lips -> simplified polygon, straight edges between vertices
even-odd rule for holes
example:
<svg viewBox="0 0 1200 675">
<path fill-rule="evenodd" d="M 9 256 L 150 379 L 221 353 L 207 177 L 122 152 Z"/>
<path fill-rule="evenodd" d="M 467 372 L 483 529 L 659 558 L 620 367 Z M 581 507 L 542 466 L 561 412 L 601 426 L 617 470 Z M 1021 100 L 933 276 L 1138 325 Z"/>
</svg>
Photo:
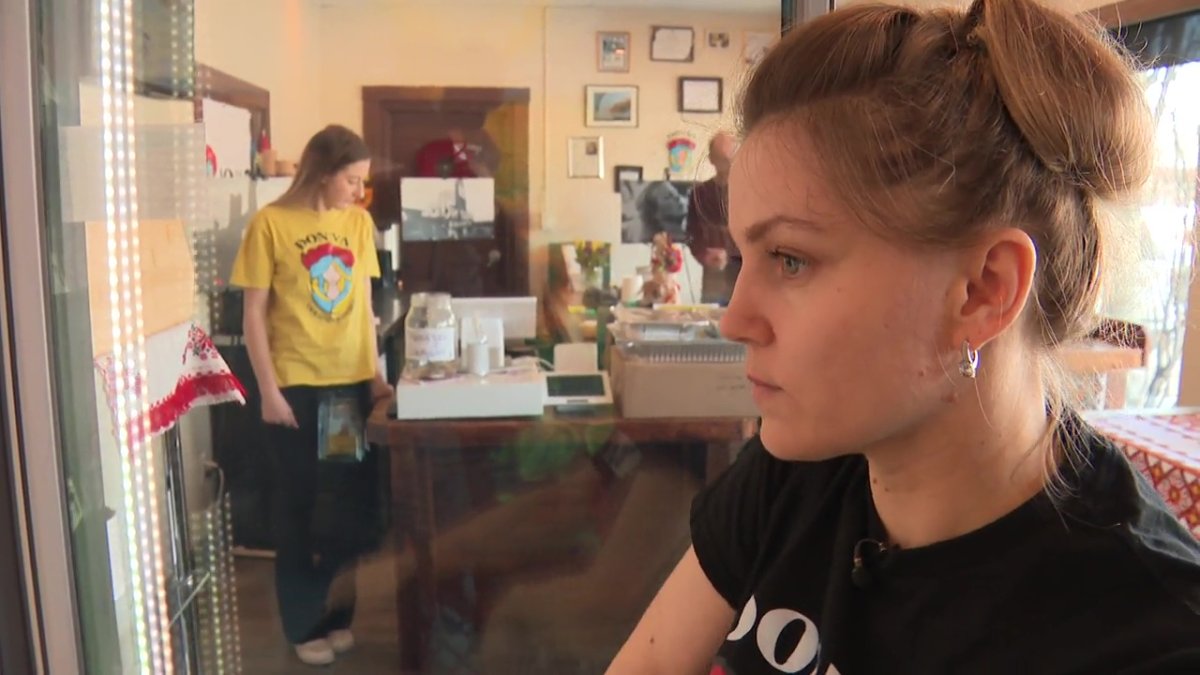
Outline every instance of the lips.
<svg viewBox="0 0 1200 675">
<path fill-rule="evenodd" d="M 754 387 L 770 390 L 780 390 L 780 387 L 748 374 L 747 378 Z"/>
</svg>

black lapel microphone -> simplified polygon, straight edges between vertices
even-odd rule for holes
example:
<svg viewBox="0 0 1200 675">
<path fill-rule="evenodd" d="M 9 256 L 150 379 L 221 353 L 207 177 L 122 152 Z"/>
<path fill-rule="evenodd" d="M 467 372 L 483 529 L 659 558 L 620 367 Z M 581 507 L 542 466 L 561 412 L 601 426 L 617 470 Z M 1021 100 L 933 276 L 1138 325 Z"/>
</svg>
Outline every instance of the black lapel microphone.
<svg viewBox="0 0 1200 675">
<path fill-rule="evenodd" d="M 861 539 L 854 546 L 852 559 L 851 580 L 854 586 L 860 589 L 866 589 L 872 586 L 876 580 L 875 576 L 881 567 L 885 557 L 893 549 L 885 543 L 874 539 Z"/>
</svg>

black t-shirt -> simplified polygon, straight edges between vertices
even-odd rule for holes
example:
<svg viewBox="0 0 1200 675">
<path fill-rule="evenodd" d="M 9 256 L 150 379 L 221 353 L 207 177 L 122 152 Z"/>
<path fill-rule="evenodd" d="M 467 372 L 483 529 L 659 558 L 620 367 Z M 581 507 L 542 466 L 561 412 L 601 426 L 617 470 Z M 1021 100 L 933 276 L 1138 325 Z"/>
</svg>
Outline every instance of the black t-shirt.
<svg viewBox="0 0 1200 675">
<path fill-rule="evenodd" d="M 870 579 L 851 580 L 856 543 L 884 539 L 868 488 L 867 465 L 861 455 L 808 463 L 781 461 L 769 455 L 757 438 L 751 441 L 731 468 L 696 498 L 692 512 L 692 541 L 703 571 L 738 615 L 712 666 L 712 675 L 837 674 L 996 674 L 1200 673 L 1200 546 L 1171 514 L 1150 485 L 1134 471 L 1119 450 L 1075 417 L 1062 427 L 1088 460 L 1062 472 L 1065 490 L 1057 499 L 1042 493 L 999 520 L 967 535 L 921 548 L 880 552 L 871 544 L 858 546 Z"/>
</svg>

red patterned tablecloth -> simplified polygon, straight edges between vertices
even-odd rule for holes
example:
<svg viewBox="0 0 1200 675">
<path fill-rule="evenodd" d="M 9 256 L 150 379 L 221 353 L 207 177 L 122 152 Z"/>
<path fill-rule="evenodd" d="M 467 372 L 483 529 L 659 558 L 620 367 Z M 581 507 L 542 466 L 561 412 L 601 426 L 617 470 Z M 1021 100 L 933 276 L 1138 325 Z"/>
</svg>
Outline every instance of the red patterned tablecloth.
<svg viewBox="0 0 1200 675">
<path fill-rule="evenodd" d="M 1200 539 L 1200 408 L 1160 412 L 1105 411 L 1086 416 L 1089 422 L 1106 435 L 1114 439 L 1130 459 L 1135 468 L 1148 477 L 1167 504 L 1191 532 Z"/>
</svg>

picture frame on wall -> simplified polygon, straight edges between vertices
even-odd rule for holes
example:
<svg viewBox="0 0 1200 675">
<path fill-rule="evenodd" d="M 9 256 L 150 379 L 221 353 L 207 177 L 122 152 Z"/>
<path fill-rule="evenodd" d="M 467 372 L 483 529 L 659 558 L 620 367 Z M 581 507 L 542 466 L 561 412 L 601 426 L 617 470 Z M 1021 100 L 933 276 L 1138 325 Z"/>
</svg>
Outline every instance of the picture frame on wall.
<svg viewBox="0 0 1200 675">
<path fill-rule="evenodd" d="M 599 136 L 581 136 L 568 138 L 568 178 L 602 178 L 604 162 L 603 137 Z"/>
<path fill-rule="evenodd" d="M 643 167 L 639 166 L 625 165 L 618 165 L 613 168 L 614 178 L 614 192 L 620 192 L 623 183 L 639 183 L 643 181 Z"/>
<path fill-rule="evenodd" d="M 630 128 L 638 126 L 638 87 L 631 85 L 585 85 L 585 127 L 623 127 Z"/>
<path fill-rule="evenodd" d="M 751 32 L 744 33 L 744 39 L 742 55 L 742 61 L 744 66 L 752 68 L 758 64 L 779 38 L 778 34 L 766 32 Z"/>
<path fill-rule="evenodd" d="M 630 32 L 601 31 L 596 33 L 597 49 L 597 71 L 602 72 L 614 72 L 627 73 L 630 69 Z"/>
<path fill-rule="evenodd" d="M 716 77 L 679 77 L 678 111 L 688 113 L 720 113 L 723 108 L 723 79 Z"/>
<path fill-rule="evenodd" d="M 731 41 L 730 33 L 726 31 L 709 31 L 707 34 L 708 47 L 714 49 L 726 49 L 730 47 Z"/>
<path fill-rule="evenodd" d="M 650 56 L 652 61 L 683 62 L 692 62 L 694 58 L 694 29 L 690 27 L 670 26 L 651 26 L 651 52 Z"/>
</svg>

